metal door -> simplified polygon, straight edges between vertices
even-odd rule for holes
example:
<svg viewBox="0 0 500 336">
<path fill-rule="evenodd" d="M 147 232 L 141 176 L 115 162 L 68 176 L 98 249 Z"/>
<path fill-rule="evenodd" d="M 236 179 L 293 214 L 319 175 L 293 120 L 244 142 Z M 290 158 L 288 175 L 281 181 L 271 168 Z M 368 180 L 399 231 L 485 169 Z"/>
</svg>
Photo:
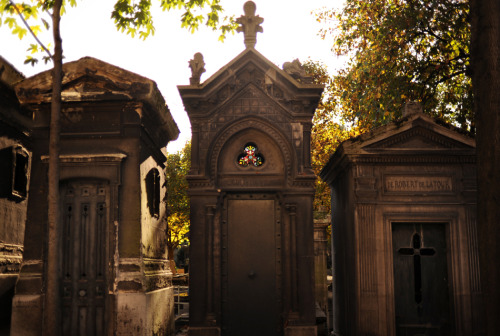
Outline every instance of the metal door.
<svg viewBox="0 0 500 336">
<path fill-rule="evenodd" d="M 109 185 L 95 181 L 74 181 L 64 184 L 61 189 L 63 234 L 63 265 L 62 269 L 63 293 L 63 335 L 105 335 L 105 328 L 106 263 L 107 265 L 106 248 L 107 244 L 106 229 L 108 221 L 109 195 Z"/>
<path fill-rule="evenodd" d="M 397 336 L 409 336 L 426 335 L 430 336 L 451 335 L 449 289 L 445 224 L 441 223 L 394 223 L 392 229 L 394 268 L 396 331 Z"/>
<path fill-rule="evenodd" d="M 256 335 L 265 336 L 275 335 L 279 333 L 278 325 L 279 319 L 277 299 L 277 257 L 278 259 L 277 246 L 278 214 L 275 200 L 256 197 L 243 197 L 243 199 L 230 199 L 226 200 L 227 214 L 226 238 L 222 240 L 227 248 L 225 259 L 227 265 L 226 288 L 224 300 L 223 335 L 228 336 L 252 336 Z"/>
</svg>

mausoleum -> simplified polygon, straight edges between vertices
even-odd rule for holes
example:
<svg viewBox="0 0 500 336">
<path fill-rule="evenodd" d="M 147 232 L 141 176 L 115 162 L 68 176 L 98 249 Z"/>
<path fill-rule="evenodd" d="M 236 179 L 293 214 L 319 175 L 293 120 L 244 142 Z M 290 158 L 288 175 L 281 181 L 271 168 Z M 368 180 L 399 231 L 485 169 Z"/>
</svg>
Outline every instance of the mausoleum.
<svg viewBox="0 0 500 336">
<path fill-rule="evenodd" d="M 464 335 L 479 335 L 483 332 L 476 220 L 476 162 L 474 138 L 447 124 L 423 114 L 417 103 L 406 105 L 403 118 L 342 143 L 321 172 L 321 178 L 330 185 L 332 198 L 332 230 L 334 265 L 334 310 L 338 335 Z"/>
<path fill-rule="evenodd" d="M 323 89 L 322 85 L 312 84 L 298 61 L 287 64 L 289 71 L 281 69 L 267 59 L 255 49 L 257 32 L 263 32 L 260 23 L 264 20 L 255 14 L 255 3 L 247 2 L 244 7 L 245 15 L 239 18 L 240 31 L 244 32 L 246 49 L 204 82 L 200 83 L 200 76 L 204 71 L 203 57 L 198 53 L 190 63 L 193 74 L 189 85 L 178 87 L 192 125 L 192 165 L 188 178 L 191 201 L 190 258 L 190 336 L 232 335 L 316 335 L 315 318 L 314 246 L 312 205 L 315 176 L 311 168 L 310 151 L 311 121 Z"/>
<path fill-rule="evenodd" d="M 67 335 L 149 335 L 173 332 L 173 291 L 165 241 L 165 179 L 162 168 L 166 159 L 165 146 L 178 135 L 179 131 L 155 83 L 151 80 L 93 58 L 86 57 L 63 65 L 61 126 L 60 141 L 60 221 L 62 237 L 60 247 L 62 334 Z M 47 270 L 47 184 L 49 127 L 52 80 L 51 72 L 47 71 L 26 79 L 15 85 L 16 94 L 22 107 L 32 113 L 32 169 L 24 245 L 24 257 L 14 295 L 11 335 L 42 335 Z"/>
</svg>

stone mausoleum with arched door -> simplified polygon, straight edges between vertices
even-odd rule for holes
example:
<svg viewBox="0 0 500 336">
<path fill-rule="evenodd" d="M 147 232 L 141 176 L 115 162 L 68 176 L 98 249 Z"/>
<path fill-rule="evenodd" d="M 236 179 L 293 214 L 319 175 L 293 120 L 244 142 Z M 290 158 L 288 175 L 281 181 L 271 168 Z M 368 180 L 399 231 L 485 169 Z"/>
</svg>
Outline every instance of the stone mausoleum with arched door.
<svg viewBox="0 0 500 336">
<path fill-rule="evenodd" d="M 255 15 L 255 5 L 249 1 L 245 5 L 245 15 L 237 19 L 245 36 L 246 49 L 202 84 L 199 77 L 204 70 L 202 54 L 196 54 L 190 64 L 193 74 L 190 85 L 178 86 L 192 125 L 192 165 L 188 178 L 191 201 L 190 262 L 190 335 L 311 335 L 316 335 L 315 319 L 313 221 L 312 206 L 315 176 L 311 170 L 310 153 L 310 135 L 312 118 L 323 89 L 320 85 L 312 84 L 297 61 L 286 64 L 287 71 L 282 70 L 268 60 L 254 48 L 256 32 L 260 31 L 261 18 Z"/>
</svg>

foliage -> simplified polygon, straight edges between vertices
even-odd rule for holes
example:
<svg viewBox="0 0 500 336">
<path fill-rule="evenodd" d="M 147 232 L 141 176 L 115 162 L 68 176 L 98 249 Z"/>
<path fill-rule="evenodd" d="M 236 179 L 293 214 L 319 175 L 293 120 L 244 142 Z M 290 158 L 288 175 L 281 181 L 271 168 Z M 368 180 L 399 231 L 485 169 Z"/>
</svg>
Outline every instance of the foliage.
<svg viewBox="0 0 500 336">
<path fill-rule="evenodd" d="M 39 60 L 32 55 L 44 51 L 48 54 L 42 58 L 46 63 L 52 60 L 52 54 L 49 50 L 51 45 L 46 46 L 39 40 L 38 35 L 44 31 L 48 31 L 51 29 L 49 21 L 52 21 L 53 16 L 51 12 L 54 5 L 54 1 L 42 0 L 31 0 L 18 4 L 11 0 L 0 0 L 0 26 L 5 25 L 11 30 L 12 34 L 16 35 L 22 40 L 28 33 L 32 34 L 37 43 L 31 44 L 27 50 L 31 54 L 26 57 L 25 64 L 30 64 L 35 65 Z M 76 0 L 62 1 L 60 13 L 61 15 L 65 13 L 65 6 L 67 2 L 72 7 L 76 6 Z M 17 21 L 18 17 L 22 20 L 22 24 Z M 48 15 L 48 19 L 44 18 L 42 14 Z"/>
<path fill-rule="evenodd" d="M 160 5 L 163 11 L 167 10 L 176 9 L 183 10 L 184 12 L 181 17 L 181 27 L 189 29 L 193 33 L 198 29 L 205 19 L 205 25 L 214 30 L 220 30 L 221 34 L 219 40 L 224 41 L 226 34 L 235 30 L 237 26 L 234 17 L 224 17 L 222 25 L 219 15 L 223 10 L 220 4 L 220 0 L 160 0 Z M 137 34 L 140 38 L 144 39 L 155 32 L 151 10 L 152 0 L 141 0 L 137 1 L 127 0 L 117 0 L 111 16 L 120 31 L 125 32 L 133 37 Z M 209 11 L 204 15 L 197 11 L 204 9 L 209 6 Z"/>
<path fill-rule="evenodd" d="M 182 150 L 176 153 L 167 155 L 167 160 L 166 164 L 165 177 L 167 189 L 167 213 L 168 217 L 167 222 L 167 246 L 169 254 L 170 259 L 174 250 L 183 243 L 188 241 L 188 236 L 190 221 L 190 202 L 187 194 L 188 186 L 186 176 L 190 169 L 191 145 L 189 141 Z"/>
<path fill-rule="evenodd" d="M 465 130 L 474 131 L 474 118 L 472 108 L 472 96 L 469 66 L 469 57 L 470 25 L 468 21 L 469 7 L 467 0 L 347 0 L 342 10 L 322 10 L 316 13 L 318 21 L 323 22 L 326 27 L 320 32 L 323 38 L 332 40 L 332 50 L 335 54 L 349 56 L 348 66 L 331 79 L 327 100 L 333 114 L 342 120 L 344 124 L 352 126 L 361 131 L 389 122 L 401 116 L 401 107 L 408 101 L 420 101 L 427 113 L 453 123 Z"/>
<path fill-rule="evenodd" d="M 4 25 L 10 29 L 12 33 L 22 39 L 30 32 L 36 40 L 37 44 L 31 44 L 27 50 L 29 54 L 26 58 L 25 63 L 34 65 L 39 61 L 34 55 L 43 50 L 48 54 L 42 59 L 46 62 L 51 60 L 50 45 L 45 46 L 38 38 L 39 34 L 50 29 L 51 15 L 50 11 L 53 5 L 54 0 L 25 0 L 21 3 L 16 3 L 12 0 L 0 0 L 0 26 Z M 205 20 L 205 24 L 210 28 L 221 32 L 219 39 L 223 42 L 228 32 L 234 32 L 237 26 L 234 17 L 225 17 L 221 19 L 220 14 L 224 11 L 217 0 L 158 0 L 162 10 L 180 9 L 184 11 L 181 17 L 181 27 L 189 29 L 193 34 Z M 155 32 L 152 11 L 152 0 L 116 0 L 111 16 L 118 30 L 134 37 L 138 37 L 144 40 Z M 62 5 L 61 14 L 65 14 L 65 9 L 68 4 L 72 7 L 76 6 L 78 0 L 65 0 Z M 198 13 L 204 10 L 203 14 Z"/>
<path fill-rule="evenodd" d="M 312 168 L 317 176 L 328 161 L 330 156 L 342 141 L 359 134 L 355 128 L 351 128 L 344 125 L 334 112 L 335 108 L 330 96 L 333 84 L 333 78 L 328 73 L 324 65 L 320 63 L 308 60 L 303 65 L 307 73 L 312 76 L 314 84 L 321 84 L 325 85 L 324 93 L 313 118 L 313 124 L 311 136 L 311 156 Z M 323 216 L 330 213 L 330 190 L 327 184 L 318 178 L 315 186 L 314 211 L 319 216 Z"/>
</svg>

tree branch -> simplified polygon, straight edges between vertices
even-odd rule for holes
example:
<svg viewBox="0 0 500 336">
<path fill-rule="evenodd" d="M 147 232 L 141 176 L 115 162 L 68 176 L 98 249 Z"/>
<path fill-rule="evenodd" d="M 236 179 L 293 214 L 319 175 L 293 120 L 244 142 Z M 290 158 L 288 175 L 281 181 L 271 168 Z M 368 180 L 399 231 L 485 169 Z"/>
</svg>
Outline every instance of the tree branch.
<svg viewBox="0 0 500 336">
<path fill-rule="evenodd" d="M 27 22 L 18 8 L 11 0 L 9 0 L 9 2 L 11 5 L 16 11 L 26 27 L 31 34 L 40 46 L 41 46 L 51 59 L 53 59 L 53 57 L 51 53 L 50 52 L 40 40 L 33 31 L 30 26 Z"/>
</svg>

